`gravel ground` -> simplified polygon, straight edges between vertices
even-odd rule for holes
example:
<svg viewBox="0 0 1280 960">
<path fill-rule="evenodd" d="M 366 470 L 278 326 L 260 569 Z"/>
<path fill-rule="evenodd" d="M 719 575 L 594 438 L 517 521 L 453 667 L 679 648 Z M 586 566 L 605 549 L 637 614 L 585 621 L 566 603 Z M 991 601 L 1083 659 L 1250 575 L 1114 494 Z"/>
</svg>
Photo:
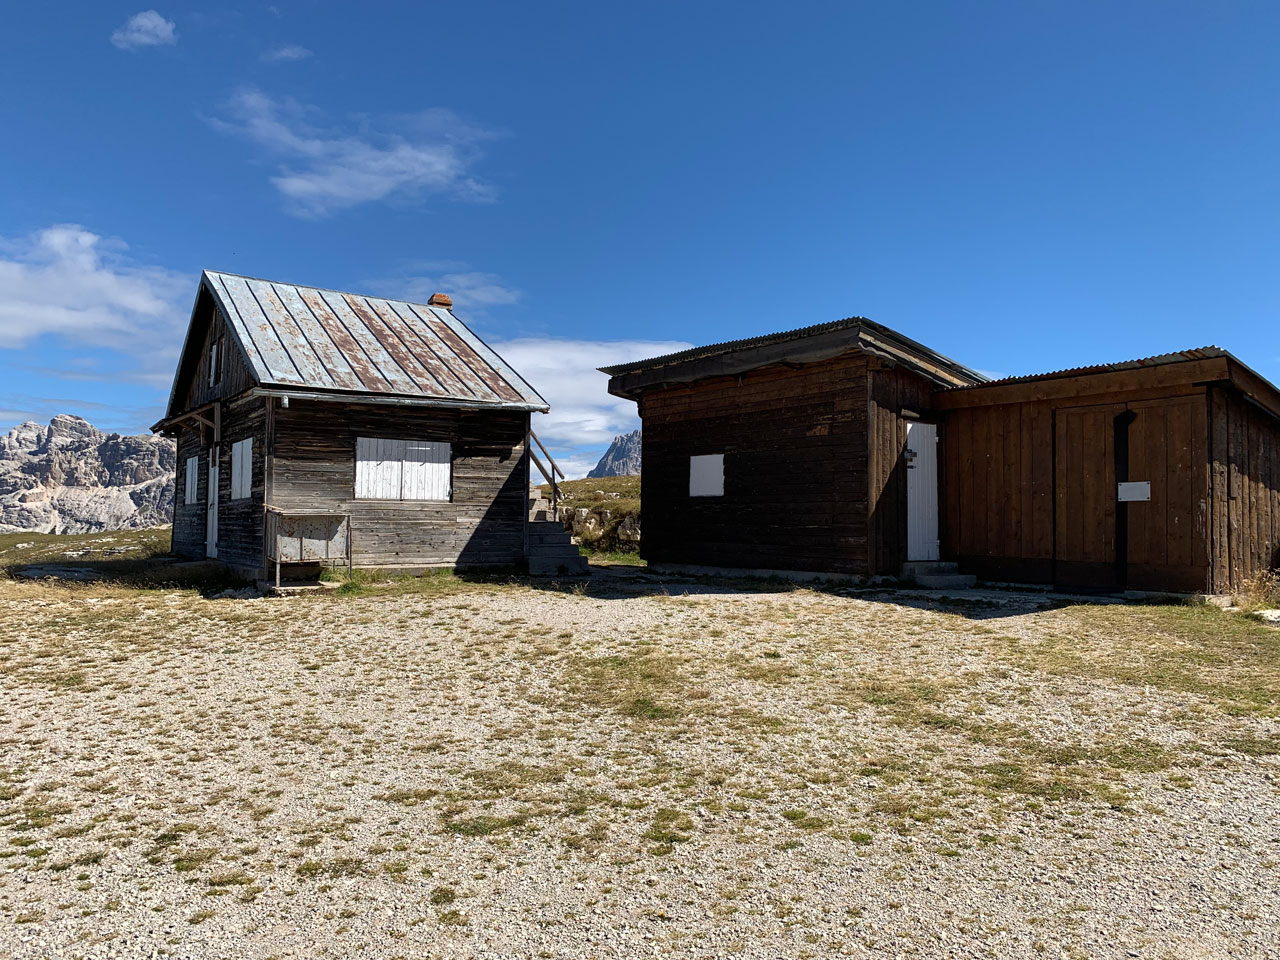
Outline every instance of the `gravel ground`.
<svg viewBox="0 0 1280 960">
<path fill-rule="evenodd" d="M 1035 957 L 1278 958 L 1280 903 L 1280 630 L 1207 608 L 1064 606 L 1028 594 L 971 595 L 959 601 L 906 592 L 833 592 L 672 581 L 637 575 L 564 590 L 437 579 L 416 587 L 350 596 L 206 600 L 187 592 L 0 581 L 0 949 L 6 957 Z"/>
</svg>

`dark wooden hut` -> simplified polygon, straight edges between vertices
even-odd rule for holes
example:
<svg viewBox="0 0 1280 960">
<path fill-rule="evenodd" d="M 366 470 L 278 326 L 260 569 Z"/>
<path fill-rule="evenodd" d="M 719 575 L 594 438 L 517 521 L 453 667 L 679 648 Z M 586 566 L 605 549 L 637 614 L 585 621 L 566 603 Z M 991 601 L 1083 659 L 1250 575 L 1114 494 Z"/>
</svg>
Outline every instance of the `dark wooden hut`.
<svg viewBox="0 0 1280 960">
<path fill-rule="evenodd" d="M 1217 348 L 994 382 L 872 321 L 853 319 L 606 368 L 611 393 L 636 400 L 643 423 L 644 556 L 654 565 L 856 575 L 920 575 L 923 581 L 960 586 L 967 577 L 1085 589 L 1224 593 L 1280 561 L 1280 391 L 1227 352 Z"/>
<path fill-rule="evenodd" d="M 1229 353 L 1210 347 L 1132 361 L 1003 380 L 937 394 L 932 401 L 942 430 L 943 552 L 983 578 L 1093 589 L 1225 593 L 1280 562 L 1280 391 Z"/>
<path fill-rule="evenodd" d="M 453 314 L 450 298 L 440 294 L 417 304 L 207 271 L 202 276 L 165 417 L 152 428 L 178 439 L 173 549 L 180 556 L 213 558 L 258 578 L 275 569 L 337 562 L 358 567 L 519 566 L 580 570 L 582 561 L 551 522 L 530 523 L 531 413 L 549 410 L 541 396 Z"/>
<path fill-rule="evenodd" d="M 604 368 L 612 395 L 636 400 L 642 421 L 643 556 L 652 563 L 674 566 L 897 576 L 908 559 L 908 535 L 932 540 L 932 559 L 937 560 L 937 534 L 908 529 L 908 432 L 932 429 L 926 421 L 935 390 L 981 382 L 979 374 L 882 325 L 859 317 L 783 333 L 703 347 L 645 361 Z"/>
</svg>

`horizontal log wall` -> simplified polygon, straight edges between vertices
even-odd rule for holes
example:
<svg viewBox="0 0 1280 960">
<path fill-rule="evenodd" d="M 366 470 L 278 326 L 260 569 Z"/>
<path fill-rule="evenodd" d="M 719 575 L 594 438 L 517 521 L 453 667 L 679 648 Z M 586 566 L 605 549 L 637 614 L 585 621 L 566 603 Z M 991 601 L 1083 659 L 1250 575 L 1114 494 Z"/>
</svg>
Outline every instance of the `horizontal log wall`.
<svg viewBox="0 0 1280 960">
<path fill-rule="evenodd" d="M 528 514 L 528 480 L 524 463 L 524 442 L 529 415 L 517 412 L 456 410 L 292 400 L 289 408 L 272 410 L 274 442 L 269 469 L 271 476 L 270 504 L 284 510 L 330 510 L 351 514 L 353 562 L 365 566 L 410 566 L 445 563 L 463 566 L 514 565 L 523 560 L 525 526 Z M 453 444 L 452 495 L 451 502 L 360 500 L 354 498 L 356 437 L 445 441 Z"/>
<path fill-rule="evenodd" d="M 867 482 L 868 362 L 863 354 L 792 368 L 779 365 L 742 374 L 646 391 L 640 404 L 643 427 L 642 499 L 645 505 L 643 556 L 650 561 L 741 568 L 823 571 L 860 574 L 869 572 Z M 690 456 L 724 453 L 724 497 L 689 497 Z"/>
<path fill-rule="evenodd" d="M 1211 472 L 1213 491 L 1210 526 L 1214 569 L 1214 589 L 1222 594 L 1242 587 L 1246 581 L 1264 571 L 1280 566 L 1280 421 L 1255 407 L 1237 392 L 1214 387 L 1210 392 L 1210 441 L 1212 452 Z"/>
</svg>

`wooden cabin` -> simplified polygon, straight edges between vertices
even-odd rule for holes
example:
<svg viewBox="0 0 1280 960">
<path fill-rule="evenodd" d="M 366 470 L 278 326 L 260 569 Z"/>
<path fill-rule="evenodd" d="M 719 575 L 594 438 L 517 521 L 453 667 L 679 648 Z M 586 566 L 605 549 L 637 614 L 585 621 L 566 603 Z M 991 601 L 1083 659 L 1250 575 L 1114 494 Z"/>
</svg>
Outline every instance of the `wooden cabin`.
<svg viewBox="0 0 1280 960">
<path fill-rule="evenodd" d="M 1069 589 L 1226 593 L 1280 561 L 1280 391 L 1231 355 L 1215 347 L 1135 361 L 994 382 L 881 325 L 856 318 L 607 368 L 611 394 L 636 400 L 643 425 L 644 557 L 658 567 L 876 576 L 957 571 L 988 580 L 1053 585 Z"/>
<path fill-rule="evenodd" d="M 909 431 L 926 428 L 931 398 L 937 390 L 982 382 L 983 376 L 879 324 L 857 318 L 691 350 L 649 360 L 605 368 L 612 395 L 636 400 L 642 422 L 643 556 L 653 565 L 852 575 L 899 574 L 907 559 L 907 439 Z"/>
<path fill-rule="evenodd" d="M 405 569 L 443 565 L 466 567 L 546 566 L 549 557 L 565 572 L 580 572 L 582 563 L 566 538 L 530 523 L 531 413 L 548 411 L 546 400 L 453 314 L 450 298 L 438 293 L 423 305 L 207 271 L 203 272 L 164 419 L 152 428 L 178 440 L 172 552 L 183 557 L 212 557 L 252 578 L 324 564 Z"/>
</svg>

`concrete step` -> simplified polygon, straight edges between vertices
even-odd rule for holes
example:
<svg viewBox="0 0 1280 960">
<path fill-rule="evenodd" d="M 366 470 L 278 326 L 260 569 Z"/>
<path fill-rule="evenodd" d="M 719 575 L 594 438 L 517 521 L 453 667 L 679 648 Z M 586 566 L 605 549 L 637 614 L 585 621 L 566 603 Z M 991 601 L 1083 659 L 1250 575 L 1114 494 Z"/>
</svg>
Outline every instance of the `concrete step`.
<svg viewBox="0 0 1280 960">
<path fill-rule="evenodd" d="M 572 537 L 566 532 L 561 531 L 557 533 L 530 533 L 527 542 L 530 549 L 564 546 L 572 544 Z"/>
<path fill-rule="evenodd" d="M 933 561 L 911 561 L 903 564 L 902 573 L 902 578 L 910 580 L 923 575 L 927 576 L 953 574 L 958 572 L 958 566 L 955 562 Z"/>
<path fill-rule="evenodd" d="M 977 577 L 969 574 L 949 573 L 933 574 L 918 575 L 913 579 L 916 586 L 931 589 L 968 589 L 974 587 L 977 581 Z"/>
</svg>

